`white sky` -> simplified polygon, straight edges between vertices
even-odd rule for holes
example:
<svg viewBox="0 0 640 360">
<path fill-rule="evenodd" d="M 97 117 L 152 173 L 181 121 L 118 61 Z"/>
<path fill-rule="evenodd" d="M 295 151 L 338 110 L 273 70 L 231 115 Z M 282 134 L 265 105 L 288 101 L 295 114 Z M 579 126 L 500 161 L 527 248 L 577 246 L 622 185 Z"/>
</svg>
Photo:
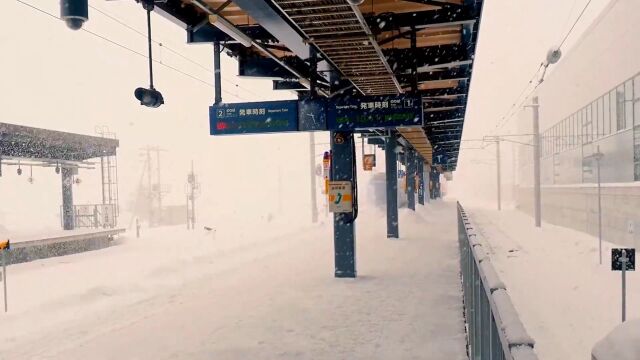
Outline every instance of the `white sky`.
<svg viewBox="0 0 640 360">
<path fill-rule="evenodd" d="M 0 121 L 67 131 L 92 134 L 96 125 L 105 124 L 121 139 L 120 157 L 121 194 L 125 201 L 136 191 L 140 175 L 138 148 L 147 145 L 159 145 L 167 149 L 167 167 L 162 173 L 173 189 L 169 202 L 180 203 L 183 198 L 183 188 L 190 159 L 194 159 L 209 192 L 204 197 L 213 201 L 221 196 L 233 211 L 247 211 L 257 197 L 266 202 L 263 212 L 274 206 L 276 189 L 283 188 L 274 179 L 280 177 L 295 199 L 291 204 L 309 202 L 300 192 L 308 188 L 308 147 L 306 134 L 213 138 L 208 135 L 208 107 L 213 101 L 213 87 L 155 64 L 155 86 L 163 93 L 166 104 L 157 109 L 148 109 L 139 105 L 133 96 L 135 87 L 148 85 L 147 59 L 84 32 L 74 32 L 67 29 L 63 22 L 46 16 L 13 0 L 3 0 L 0 9 L 0 73 Z M 549 48 L 560 41 L 587 0 L 516 0 L 508 1 L 486 0 L 464 133 L 464 138 L 477 138 L 490 134 L 500 116 L 506 112 Z M 186 45 L 185 31 L 159 16 L 153 16 L 153 33 L 155 39 L 201 65 L 196 65 L 155 46 L 154 55 L 165 63 L 212 84 L 212 69 L 212 47 L 207 45 Z M 25 180 L 5 175 L 0 182 L 0 196 L 19 195 L 12 209 L 0 208 L 0 224 L 32 210 L 31 202 L 43 201 L 43 193 L 49 203 L 47 211 L 56 212 L 59 205 L 59 184 L 53 174 L 41 173 L 42 183 L 28 188 Z M 288 92 L 271 92 L 271 81 L 238 79 L 236 62 L 225 57 L 223 61 L 224 101 L 256 101 L 292 97 Z M 146 39 L 90 8 L 90 20 L 85 27 L 139 52 L 146 53 Z M 493 149 L 463 151 L 456 176 L 468 185 L 486 180 L 492 185 L 492 178 L 471 175 L 495 173 L 489 162 L 493 155 Z M 131 0 L 110 1 L 92 0 L 91 4 L 141 31 L 145 32 L 145 15 L 140 5 Z M 567 42 L 569 47 L 609 0 L 593 0 L 591 6 Z M 23 0 L 52 13 L 59 14 L 59 0 Z M 76 191 L 76 198 L 86 202 L 97 201 L 99 192 L 88 186 Z"/>
</svg>

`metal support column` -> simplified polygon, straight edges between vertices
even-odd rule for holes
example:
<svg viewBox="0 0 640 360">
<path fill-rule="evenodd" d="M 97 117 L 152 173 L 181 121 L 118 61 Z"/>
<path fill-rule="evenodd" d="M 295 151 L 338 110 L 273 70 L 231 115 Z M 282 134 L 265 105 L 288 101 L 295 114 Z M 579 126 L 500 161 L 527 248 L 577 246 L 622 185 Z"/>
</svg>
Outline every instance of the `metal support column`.
<svg viewBox="0 0 640 360">
<path fill-rule="evenodd" d="M 397 188 L 398 184 L 398 176 L 397 155 L 396 151 L 397 143 L 395 136 L 391 135 L 386 139 L 385 150 L 386 176 L 386 197 L 387 219 L 387 238 L 399 238 L 398 209 L 398 192 Z"/>
<path fill-rule="evenodd" d="M 532 99 L 533 117 L 533 145 L 534 149 L 533 153 L 534 161 L 534 209 L 535 227 L 541 227 L 541 186 L 540 163 L 540 145 L 539 122 L 539 106 L 538 97 L 534 96 Z"/>
<path fill-rule="evenodd" d="M 497 164 L 496 168 L 497 174 L 496 173 L 497 185 L 497 210 L 500 211 L 501 209 L 501 168 L 500 147 L 500 138 L 497 138 L 496 143 L 496 164 Z"/>
<path fill-rule="evenodd" d="M 420 156 L 418 156 L 417 168 L 419 184 L 418 185 L 418 202 L 421 206 L 425 204 L 425 192 L 424 169 L 424 159 Z"/>
<path fill-rule="evenodd" d="M 415 211 L 415 184 L 416 162 L 416 152 L 412 149 L 408 149 L 407 152 L 406 164 L 407 172 L 407 190 L 408 208 Z"/>
<path fill-rule="evenodd" d="M 353 195 L 353 213 L 334 213 L 334 241 L 335 263 L 335 277 L 342 278 L 347 277 L 352 278 L 356 278 L 355 249 L 355 220 L 357 216 L 357 205 L 356 186 L 355 149 L 354 134 L 351 132 L 331 132 L 331 143 L 332 157 L 331 168 L 332 174 L 331 179 L 334 181 L 348 181 L 352 182 Z"/>
<path fill-rule="evenodd" d="M 220 43 L 216 41 L 213 45 L 214 49 L 214 75 L 215 97 L 215 104 L 218 104 L 222 102 L 221 76 L 220 53 L 221 52 L 220 47 Z"/>
<path fill-rule="evenodd" d="M 75 226 L 74 222 L 73 203 L 73 188 L 72 190 L 73 182 L 72 176 L 74 171 L 70 168 L 62 167 L 61 169 L 62 189 L 62 205 L 63 227 L 64 230 L 73 230 Z"/>
</svg>

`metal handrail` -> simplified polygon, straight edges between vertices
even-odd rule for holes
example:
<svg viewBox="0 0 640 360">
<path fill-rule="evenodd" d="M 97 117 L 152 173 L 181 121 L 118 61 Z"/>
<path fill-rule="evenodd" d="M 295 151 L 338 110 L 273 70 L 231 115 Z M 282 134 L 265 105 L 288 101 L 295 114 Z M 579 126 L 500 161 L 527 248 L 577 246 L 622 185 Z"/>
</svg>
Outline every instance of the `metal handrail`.
<svg viewBox="0 0 640 360">
<path fill-rule="evenodd" d="M 458 224 L 458 237 L 460 252 L 460 262 L 464 311 L 466 325 L 469 360 L 502 360 L 539 359 L 533 350 L 535 342 L 527 333 L 508 295 L 506 287 L 499 278 L 479 240 L 479 235 L 474 230 L 474 226 L 459 202 L 457 206 Z"/>
</svg>

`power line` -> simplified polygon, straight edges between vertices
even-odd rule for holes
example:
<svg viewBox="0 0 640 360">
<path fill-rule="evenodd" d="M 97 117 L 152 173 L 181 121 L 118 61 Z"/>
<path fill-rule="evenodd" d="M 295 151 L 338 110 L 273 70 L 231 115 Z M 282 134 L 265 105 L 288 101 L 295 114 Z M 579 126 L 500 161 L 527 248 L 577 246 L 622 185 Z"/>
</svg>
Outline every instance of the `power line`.
<svg viewBox="0 0 640 360">
<path fill-rule="evenodd" d="M 541 68 L 545 68 L 545 73 L 543 73 L 543 77 L 546 72 L 546 68 L 550 65 L 542 62 L 537 69 L 532 77 L 523 89 L 520 94 L 510 108 L 501 119 L 501 121 L 497 124 L 496 129 L 497 130 L 501 128 L 512 119 L 515 114 L 516 113 L 510 114 L 514 108 L 517 109 L 521 108 L 524 103 L 531 95 L 540 85 L 542 82 L 541 78 L 534 87 L 526 95 L 521 102 L 517 101 L 531 84 L 538 74 Z M 592 0 L 588 0 L 578 16 L 573 23 L 571 27 L 567 33 L 566 33 L 557 49 L 562 48 L 568 38 L 575 28 L 575 27 L 586 11 L 590 4 L 591 4 Z M 516 108 L 516 103 L 518 105 Z"/>
<path fill-rule="evenodd" d="M 521 106 L 516 106 L 519 100 L 536 78 L 541 69 L 544 65 L 544 63 L 541 63 L 533 74 L 533 75 L 520 92 L 518 96 L 515 98 L 514 102 L 504 115 L 500 119 L 498 123 L 495 128 L 497 130 L 501 129 L 505 125 L 508 123 L 515 114 L 510 113 L 515 109 L 517 109 Z M 523 98 L 526 100 L 527 97 Z"/>
<path fill-rule="evenodd" d="M 155 43 L 160 47 L 167 50 L 177 56 L 185 60 L 207 72 L 213 74 L 212 70 L 208 67 L 184 55 L 168 46 L 164 43 L 156 40 L 151 40 Z M 103 10 L 92 5 L 89 5 L 89 7 L 106 17 L 126 28 L 143 37 L 146 38 L 148 34 L 146 34 L 132 26 L 121 20 L 115 16 L 110 14 Z M 255 96 L 259 96 L 249 89 L 243 87 L 227 79 L 222 79 L 225 81 Z"/>
<path fill-rule="evenodd" d="M 557 47 L 561 48 L 564 44 L 569 36 L 572 32 L 579 21 L 586 11 L 590 4 L 591 4 L 592 0 L 588 0 L 581 12 L 572 25 L 570 29 L 564 37 L 559 46 Z"/>
<path fill-rule="evenodd" d="M 101 34 L 88 30 L 85 28 L 81 28 L 82 31 L 118 47 L 134 54 L 148 59 L 148 55 L 128 47 Z M 214 84 L 199 78 L 190 74 L 170 65 L 165 64 L 159 61 L 154 59 L 153 61 L 167 68 L 213 88 Z M 40 13 L 48 16 L 58 20 L 62 20 L 57 16 L 22 0 L 16 0 L 17 2 L 30 8 Z M 229 95 L 237 98 L 241 100 L 247 100 L 229 92 L 224 91 Z"/>
</svg>

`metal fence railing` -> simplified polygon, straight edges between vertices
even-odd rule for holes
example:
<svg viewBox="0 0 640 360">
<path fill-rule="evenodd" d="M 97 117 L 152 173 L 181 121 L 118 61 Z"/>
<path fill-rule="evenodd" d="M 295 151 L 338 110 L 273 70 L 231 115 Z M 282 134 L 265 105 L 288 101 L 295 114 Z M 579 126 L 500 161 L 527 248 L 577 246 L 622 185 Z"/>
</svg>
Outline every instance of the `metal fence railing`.
<svg viewBox="0 0 640 360">
<path fill-rule="evenodd" d="M 461 205 L 458 202 L 458 238 L 459 242 L 461 275 L 463 291 L 464 313 L 467 327 L 468 353 L 470 360 L 537 360 L 538 358 L 533 349 L 535 342 L 527 333 L 508 295 L 506 287 L 497 274 L 485 252 L 480 241 L 479 235 Z"/>
<path fill-rule="evenodd" d="M 87 204 L 83 205 L 73 205 L 73 216 L 74 228 L 114 228 L 117 224 L 117 209 L 115 204 Z M 61 206 L 60 210 L 62 215 L 63 210 Z M 61 222 L 63 218 L 61 214 Z"/>
</svg>

